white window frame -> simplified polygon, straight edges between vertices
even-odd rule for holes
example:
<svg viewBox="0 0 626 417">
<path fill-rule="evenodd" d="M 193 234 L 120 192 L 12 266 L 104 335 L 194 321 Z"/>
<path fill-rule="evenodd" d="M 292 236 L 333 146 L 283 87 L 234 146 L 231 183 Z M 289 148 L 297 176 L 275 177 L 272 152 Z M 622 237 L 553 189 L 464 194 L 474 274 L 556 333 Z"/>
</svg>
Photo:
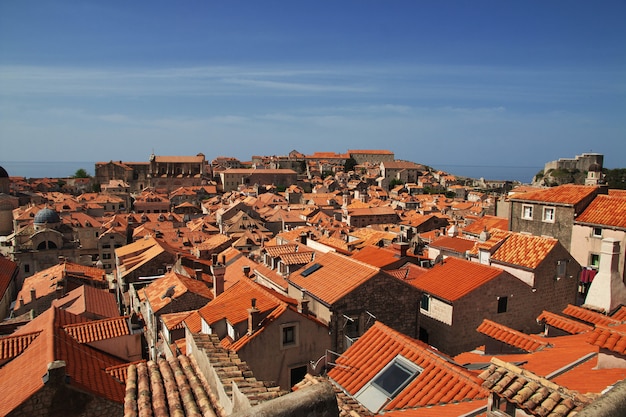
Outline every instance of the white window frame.
<svg viewBox="0 0 626 417">
<path fill-rule="evenodd" d="M 522 211 L 521 215 L 522 219 L 528 220 L 532 220 L 533 218 L 533 213 L 534 207 L 533 205 L 523 204 L 522 207 Z M 528 209 L 529 213 L 527 215 L 527 211 Z"/>
<path fill-rule="evenodd" d="M 592 227 L 591 236 L 597 238 L 602 238 L 603 234 L 603 229 L 600 227 Z M 599 230 L 599 233 L 596 233 L 597 230 Z"/>
<path fill-rule="evenodd" d="M 554 223 L 555 221 L 555 207 L 543 207 L 543 211 L 542 220 L 543 222 Z"/>
</svg>

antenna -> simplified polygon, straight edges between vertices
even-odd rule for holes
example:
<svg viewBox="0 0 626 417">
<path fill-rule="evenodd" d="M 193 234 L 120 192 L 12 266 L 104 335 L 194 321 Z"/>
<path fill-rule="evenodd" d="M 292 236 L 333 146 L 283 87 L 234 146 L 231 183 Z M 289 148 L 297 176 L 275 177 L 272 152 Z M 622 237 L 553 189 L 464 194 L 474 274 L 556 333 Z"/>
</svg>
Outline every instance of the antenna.
<svg viewBox="0 0 626 417">
<path fill-rule="evenodd" d="M 376 316 L 371 313 L 370 312 L 366 310 L 365 313 L 369 316 L 365 325 L 366 326 L 368 325 L 371 319 L 374 319 L 372 320 L 376 321 Z"/>
</svg>

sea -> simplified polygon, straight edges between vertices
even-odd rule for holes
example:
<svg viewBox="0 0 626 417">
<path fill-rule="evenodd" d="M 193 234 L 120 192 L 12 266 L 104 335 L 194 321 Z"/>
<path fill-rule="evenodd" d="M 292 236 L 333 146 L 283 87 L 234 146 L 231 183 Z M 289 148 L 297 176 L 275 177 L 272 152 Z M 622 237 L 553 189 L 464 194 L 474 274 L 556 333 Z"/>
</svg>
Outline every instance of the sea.
<svg viewBox="0 0 626 417">
<path fill-rule="evenodd" d="M 5 169 L 10 176 L 14 176 L 30 178 L 65 178 L 73 176 L 78 169 L 84 169 L 88 174 L 93 176 L 95 173 L 95 162 L 85 161 L 48 162 L 34 161 L 0 161 L 0 165 Z M 433 168 L 458 176 L 480 179 L 503 181 L 505 180 L 516 181 L 526 184 L 531 183 L 533 178 L 539 171 L 543 169 L 543 166 L 496 166 L 474 165 L 438 165 Z"/>
</svg>

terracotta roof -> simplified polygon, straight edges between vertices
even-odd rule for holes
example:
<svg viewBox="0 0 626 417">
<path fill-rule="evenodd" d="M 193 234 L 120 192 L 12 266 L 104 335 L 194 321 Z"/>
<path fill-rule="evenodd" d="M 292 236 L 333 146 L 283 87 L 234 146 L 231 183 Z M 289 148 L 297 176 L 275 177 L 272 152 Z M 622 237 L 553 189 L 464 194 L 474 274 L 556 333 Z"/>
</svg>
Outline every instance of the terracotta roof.
<svg viewBox="0 0 626 417">
<path fill-rule="evenodd" d="M 225 318 L 233 325 L 240 323 L 248 319 L 248 310 L 251 306 L 251 299 L 256 298 L 256 307 L 262 314 L 266 314 L 287 301 L 293 305 L 297 305 L 297 301 L 280 295 L 272 290 L 254 282 L 249 279 L 242 279 L 226 290 L 212 301 L 198 311 L 201 317 L 210 325 L 220 320 Z"/>
<path fill-rule="evenodd" d="M 548 325 L 559 329 L 572 334 L 586 333 L 593 330 L 593 326 L 587 325 L 575 320 L 569 319 L 557 314 L 549 312 L 544 310 L 537 319 L 538 322 L 543 322 Z"/>
<path fill-rule="evenodd" d="M 280 258 L 283 263 L 287 265 L 302 265 L 306 264 L 310 262 L 314 259 L 315 252 L 311 251 L 309 252 L 305 252 L 289 253 L 281 255 L 280 254 Z"/>
<path fill-rule="evenodd" d="M 596 325 L 621 324 L 621 321 L 606 315 L 581 307 L 576 306 L 569 304 L 562 312 L 567 315 L 583 321 L 589 323 Z"/>
<path fill-rule="evenodd" d="M 542 349 L 550 345 L 547 341 L 515 330 L 503 325 L 484 318 L 482 323 L 478 326 L 477 331 L 486 335 L 494 339 L 528 352 L 534 352 Z"/>
<path fill-rule="evenodd" d="M 482 286 L 484 284 L 504 273 L 504 271 L 500 269 L 452 257 L 448 257 L 440 264 L 436 265 L 427 272 L 416 278 L 411 284 L 428 293 L 449 301 L 454 301 L 466 295 Z"/>
<path fill-rule="evenodd" d="M 31 333 L 15 336 L 8 336 L 0 338 L 0 361 L 5 361 L 13 358 L 21 354 L 29 345 L 42 331 L 39 331 Z"/>
<path fill-rule="evenodd" d="M 339 414 L 339 417 L 370 417 L 375 415 L 368 410 L 357 401 L 349 395 L 340 387 L 335 383 L 331 383 L 336 396 Z M 320 376 L 313 376 L 307 373 L 303 379 L 295 385 L 292 389 L 294 391 L 324 382 L 328 380 L 326 377 Z"/>
<path fill-rule="evenodd" d="M 430 247 L 452 251 L 461 254 L 465 254 L 465 252 L 471 250 L 475 244 L 475 240 L 472 240 L 459 237 L 454 237 L 442 236 L 429 244 L 429 248 Z"/>
<path fill-rule="evenodd" d="M 607 195 L 598 195 L 580 215 L 575 220 L 575 224 L 584 224 L 613 227 L 622 229 L 626 229 L 626 198 Z"/>
<path fill-rule="evenodd" d="M 14 336 L 31 334 L 35 332 L 42 332 L 18 356 L 0 368 L 0 390 L 3 394 L 3 399 L 0 403 L 0 415 L 7 415 L 44 386 L 42 378 L 48 370 L 48 365 L 54 361 L 65 361 L 65 372 L 69 377 L 69 384 L 79 389 L 122 404 L 124 396 L 124 387 L 103 370 L 108 367 L 122 364 L 122 361 L 89 346 L 80 344 L 61 328 L 66 325 L 86 320 L 63 310 L 50 308 L 14 333 Z"/>
<path fill-rule="evenodd" d="M 590 186 L 570 184 L 566 184 L 558 186 L 520 194 L 516 194 L 510 197 L 510 200 L 515 201 L 530 201 L 552 203 L 556 204 L 573 205 L 577 204 L 589 196 L 597 192 L 599 187 L 595 186 Z"/>
<path fill-rule="evenodd" d="M 613 313 L 612 318 L 622 321 L 626 321 L 626 306 L 621 306 L 617 311 Z"/>
<path fill-rule="evenodd" d="M 259 335 L 263 333 L 267 326 L 280 317 L 289 308 L 287 304 L 281 303 L 262 320 L 259 324 L 259 326 L 252 334 L 248 333 L 245 334 L 241 337 L 227 346 L 230 349 L 237 352 L 242 348 L 247 345 L 250 341 Z"/>
<path fill-rule="evenodd" d="M 511 265 L 517 265 L 531 269 L 535 269 L 548 255 L 556 246 L 558 239 L 530 235 L 519 233 L 512 233 L 491 256 L 491 261 L 500 262 Z"/>
<path fill-rule="evenodd" d="M 94 318 L 91 316 L 97 316 L 98 318 L 113 317 L 119 316 L 118 306 L 114 294 L 107 291 L 86 285 L 83 285 L 69 292 L 63 297 L 52 302 L 53 306 L 66 310 L 74 314 L 79 315 L 89 316 L 89 318 Z"/>
<path fill-rule="evenodd" d="M 508 219 L 500 217 L 486 215 L 479 218 L 475 221 L 469 225 L 463 228 L 463 233 L 478 235 L 484 230 L 489 230 L 496 229 L 508 231 Z"/>
<path fill-rule="evenodd" d="M 128 324 L 129 316 L 123 316 L 125 317 L 110 318 L 82 323 L 79 323 L 63 326 L 63 329 L 75 339 L 78 343 L 89 343 L 102 340 L 124 336 L 130 334 L 129 323 Z"/>
<path fill-rule="evenodd" d="M 385 412 L 398 409 L 424 407 L 444 403 L 457 402 L 487 397 L 487 391 L 480 386 L 481 382 L 474 374 L 446 359 L 438 352 L 433 351 L 424 343 L 410 338 L 397 332 L 381 323 L 377 322 L 336 360 L 337 366 L 328 371 L 328 376 L 348 393 L 353 396 L 370 381 L 386 366 L 399 355 L 418 366 L 422 370 L 407 386 L 382 408 Z"/>
<path fill-rule="evenodd" d="M 282 244 L 284 245 L 268 246 L 264 246 L 264 250 L 266 251 L 268 255 L 274 258 L 287 253 L 293 253 L 297 251 L 299 245 L 295 244 Z"/>
<path fill-rule="evenodd" d="M 187 293 L 192 293 L 207 300 L 207 302 L 213 298 L 213 294 L 211 290 L 204 282 L 178 274 L 172 271 L 154 281 L 142 290 L 149 301 L 151 309 L 154 313 L 158 313 L 161 309 L 176 299 Z M 171 295 L 164 296 L 171 291 Z"/>
<path fill-rule="evenodd" d="M 9 286 L 14 277 L 14 275 L 18 269 L 18 264 L 0 255 L 0 299 L 3 297 Z"/>
<path fill-rule="evenodd" d="M 588 343 L 610 350 L 620 355 L 626 355 L 626 329 L 622 325 L 620 329 L 601 325 L 596 325 L 595 329 L 589 335 Z"/>
<path fill-rule="evenodd" d="M 434 417 L 432 416 L 443 417 L 475 416 L 485 416 L 482 411 L 486 410 L 488 402 L 486 399 L 480 399 L 476 400 L 471 400 L 458 403 L 449 403 L 414 409 L 406 409 L 387 412 L 383 415 L 386 417 Z"/>
<path fill-rule="evenodd" d="M 160 254 L 164 252 L 163 248 L 152 236 L 146 236 L 146 237 L 124 246 L 115 250 L 115 254 L 120 262 L 120 269 L 122 277 L 137 269 Z"/>
<path fill-rule="evenodd" d="M 493 357 L 489 368 L 479 375 L 485 382 L 481 385 L 499 396 L 505 398 L 529 414 L 550 417 L 560 417 L 573 416 L 585 406 L 593 401 L 593 397 L 583 395 L 560 386 L 546 379 Z"/>
<path fill-rule="evenodd" d="M 381 268 L 399 261 L 400 257 L 397 251 L 387 248 L 383 248 L 376 246 L 366 246 L 351 255 L 351 258 L 368 264 L 377 267 Z"/>
<path fill-rule="evenodd" d="M 376 275 L 381 273 L 380 269 L 339 254 L 332 252 L 316 256 L 315 260 L 290 276 L 290 282 L 300 289 L 306 289 L 307 292 L 327 304 L 331 305 L 345 295 Z M 327 285 L 330 281 L 334 285 Z"/>
<path fill-rule="evenodd" d="M 498 229 L 491 229 L 489 232 L 489 238 L 485 241 L 477 241 L 474 247 L 471 251 L 472 254 L 478 254 L 480 250 L 485 250 L 493 253 L 505 239 L 507 239 L 513 232 L 506 231 Z"/>
</svg>

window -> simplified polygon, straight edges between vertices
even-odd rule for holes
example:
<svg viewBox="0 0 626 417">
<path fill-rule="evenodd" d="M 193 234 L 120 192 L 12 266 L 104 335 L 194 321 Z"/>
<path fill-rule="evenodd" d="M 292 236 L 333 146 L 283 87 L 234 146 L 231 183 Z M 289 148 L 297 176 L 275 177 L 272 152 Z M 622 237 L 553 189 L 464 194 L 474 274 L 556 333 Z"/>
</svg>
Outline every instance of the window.
<svg viewBox="0 0 626 417">
<path fill-rule="evenodd" d="M 29 273 L 30 271 L 30 266 L 29 264 L 25 264 L 24 267 L 24 271 L 25 273 Z"/>
<path fill-rule="evenodd" d="M 305 377 L 307 373 L 307 367 L 305 364 L 304 366 L 294 367 L 295 368 L 290 368 L 290 386 L 293 386 L 302 381 Z"/>
<path fill-rule="evenodd" d="M 567 268 L 567 261 L 565 260 L 561 260 L 557 261 L 557 278 L 563 278 L 566 276 Z"/>
<path fill-rule="evenodd" d="M 426 311 L 430 310 L 429 309 L 430 300 L 430 296 L 427 294 L 422 294 L 420 306 L 420 308 Z"/>
<path fill-rule="evenodd" d="M 594 227 L 592 231 L 592 236 L 594 237 L 601 238 L 602 236 L 602 228 L 600 227 Z"/>
<path fill-rule="evenodd" d="M 549 222 L 553 223 L 555 220 L 555 208 L 553 207 L 544 207 L 543 212 L 543 221 L 545 222 Z"/>
<path fill-rule="evenodd" d="M 320 264 L 316 263 L 306 269 L 300 274 L 302 277 L 306 277 L 310 275 L 322 267 L 322 265 Z"/>
<path fill-rule="evenodd" d="M 498 300 L 497 313 L 504 313 L 507 311 L 508 297 L 504 296 L 505 297 L 498 297 L 497 300 Z"/>
<path fill-rule="evenodd" d="M 371 411 L 375 413 L 379 411 L 388 401 L 396 396 L 420 374 L 424 370 L 415 364 L 402 356 L 398 355 L 358 392 L 354 396 L 359 402 Z"/>
<path fill-rule="evenodd" d="M 111 254 L 109 253 L 103 253 L 103 254 L 102 258 L 105 259 L 111 259 Z"/>
<path fill-rule="evenodd" d="M 523 205 L 522 208 L 522 217 L 523 219 L 532 220 L 533 218 L 533 206 L 529 205 Z"/>
<path fill-rule="evenodd" d="M 589 265 L 597 269 L 598 267 L 599 269 L 600 255 L 598 254 L 591 254 L 590 258 L 590 262 Z"/>
<path fill-rule="evenodd" d="M 287 348 L 294 347 L 298 346 L 298 328 L 297 323 L 292 323 L 290 324 L 285 324 L 281 326 L 281 348 Z"/>
</svg>

